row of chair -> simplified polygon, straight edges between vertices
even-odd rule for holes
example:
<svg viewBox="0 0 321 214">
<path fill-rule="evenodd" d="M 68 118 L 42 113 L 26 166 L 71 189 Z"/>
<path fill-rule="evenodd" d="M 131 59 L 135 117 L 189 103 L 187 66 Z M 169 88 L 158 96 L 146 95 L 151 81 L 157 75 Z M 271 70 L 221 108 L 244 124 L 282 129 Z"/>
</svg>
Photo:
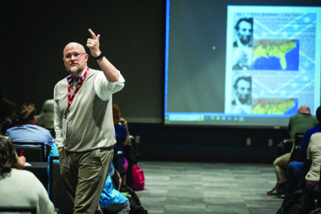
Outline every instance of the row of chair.
<svg viewBox="0 0 321 214">
<path fill-rule="evenodd" d="M 49 184 L 48 188 L 49 192 L 49 197 L 52 202 L 57 209 L 58 207 L 61 214 L 73 214 L 73 203 L 68 194 L 65 188 L 65 184 L 60 174 L 59 156 L 50 156 L 49 164 L 50 168 L 49 173 L 50 173 L 49 178 Z M 13 142 L 16 148 L 17 153 L 19 156 L 23 149 L 23 154 L 26 158 L 28 162 L 47 162 L 47 158 L 49 154 L 50 150 L 43 142 L 29 143 L 31 142 Z M 15 212 L 14 209 L 15 208 L 5 207 L 0 208 L 0 214 L 2 210 L 13 212 Z M 137 162 L 139 157 L 138 151 L 136 148 L 134 156 L 135 162 Z M 19 207 L 16 212 L 20 211 L 23 212 L 23 207 Z M 30 213 L 37 213 L 29 210 L 31 209 L 29 208 L 25 210 Z"/>
<path fill-rule="evenodd" d="M 37 208 L 35 207 L 19 207 L 3 206 L 5 207 L 0 207 L 0 213 L 24 213 L 37 214 Z M 57 214 L 61 214 L 60 210 L 57 208 L 55 208 L 55 213 Z"/>
<path fill-rule="evenodd" d="M 36 207 L 13 207 L 7 206 L 9 207 L 0 207 L 0 213 L 8 213 L 6 212 L 13 213 L 26 213 L 37 214 L 37 210 Z"/>
<path fill-rule="evenodd" d="M 13 142 L 14 145 L 17 153 L 19 156 L 20 154 L 26 157 L 28 163 L 29 162 L 47 162 L 47 161 L 46 157 L 49 155 L 50 151 L 50 147 L 49 145 L 45 145 L 44 142 Z"/>
<path fill-rule="evenodd" d="M 296 133 L 295 136 L 294 143 L 292 139 L 286 139 L 284 140 L 277 146 L 279 155 L 283 155 L 283 154 L 291 152 L 293 145 L 296 147 L 301 145 L 302 140 L 304 135 L 304 133 Z"/>
</svg>

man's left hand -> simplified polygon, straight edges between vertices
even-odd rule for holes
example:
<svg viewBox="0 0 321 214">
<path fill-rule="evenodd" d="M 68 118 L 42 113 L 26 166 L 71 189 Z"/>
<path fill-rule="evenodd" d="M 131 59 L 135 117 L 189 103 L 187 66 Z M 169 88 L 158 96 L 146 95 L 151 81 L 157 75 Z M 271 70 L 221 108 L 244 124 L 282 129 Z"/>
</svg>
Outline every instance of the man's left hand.
<svg viewBox="0 0 321 214">
<path fill-rule="evenodd" d="M 89 33 L 91 34 L 92 38 L 88 38 L 87 40 L 87 44 L 86 45 L 90 50 L 90 52 L 93 57 L 97 57 L 99 56 L 101 52 L 99 48 L 100 44 L 99 43 L 100 34 L 99 33 L 96 37 L 96 34 L 90 29 L 88 29 Z"/>
</svg>

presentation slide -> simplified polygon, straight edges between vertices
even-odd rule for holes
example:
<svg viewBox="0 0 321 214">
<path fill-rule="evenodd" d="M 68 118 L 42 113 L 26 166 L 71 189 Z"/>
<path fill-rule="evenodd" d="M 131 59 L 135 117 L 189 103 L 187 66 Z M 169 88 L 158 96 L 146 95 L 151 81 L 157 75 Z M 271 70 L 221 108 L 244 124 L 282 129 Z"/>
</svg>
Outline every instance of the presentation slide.
<svg viewBox="0 0 321 214">
<path fill-rule="evenodd" d="M 229 1 L 213 1 L 203 0 L 197 1 L 167 0 L 166 9 L 165 61 L 164 124 L 177 125 L 203 125 L 265 127 L 279 128 L 288 126 L 289 117 L 297 113 L 298 109 L 301 105 L 309 106 L 313 115 L 320 104 L 320 53 L 321 7 L 297 6 L 291 6 L 288 1 L 280 2 L 280 6 L 263 6 L 251 4 L 245 6 L 246 1 L 239 5 L 229 4 Z"/>
</svg>

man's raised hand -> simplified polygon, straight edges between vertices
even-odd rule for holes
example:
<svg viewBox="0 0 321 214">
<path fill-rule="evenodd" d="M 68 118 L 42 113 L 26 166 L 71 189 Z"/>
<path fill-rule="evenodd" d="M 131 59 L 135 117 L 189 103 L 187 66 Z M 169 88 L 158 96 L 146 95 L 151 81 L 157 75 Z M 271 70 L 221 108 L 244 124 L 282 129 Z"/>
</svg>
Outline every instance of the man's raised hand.
<svg viewBox="0 0 321 214">
<path fill-rule="evenodd" d="M 99 43 L 100 34 L 99 34 L 96 36 L 94 32 L 90 29 L 88 29 L 89 33 L 91 34 L 92 38 L 88 38 L 87 40 L 87 44 L 86 45 L 90 50 L 91 55 L 94 57 L 95 57 L 99 56 L 101 52 L 99 48 L 100 44 Z"/>
</svg>

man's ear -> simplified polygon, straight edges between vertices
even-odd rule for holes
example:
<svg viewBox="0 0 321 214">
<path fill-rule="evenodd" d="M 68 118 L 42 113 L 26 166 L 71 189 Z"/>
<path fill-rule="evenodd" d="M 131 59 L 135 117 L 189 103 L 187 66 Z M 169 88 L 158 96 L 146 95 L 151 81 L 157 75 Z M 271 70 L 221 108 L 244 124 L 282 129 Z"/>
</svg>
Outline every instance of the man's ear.
<svg viewBox="0 0 321 214">
<path fill-rule="evenodd" d="M 36 124 L 36 120 L 37 120 L 36 116 L 34 116 L 33 121 L 34 124 Z"/>
</svg>

